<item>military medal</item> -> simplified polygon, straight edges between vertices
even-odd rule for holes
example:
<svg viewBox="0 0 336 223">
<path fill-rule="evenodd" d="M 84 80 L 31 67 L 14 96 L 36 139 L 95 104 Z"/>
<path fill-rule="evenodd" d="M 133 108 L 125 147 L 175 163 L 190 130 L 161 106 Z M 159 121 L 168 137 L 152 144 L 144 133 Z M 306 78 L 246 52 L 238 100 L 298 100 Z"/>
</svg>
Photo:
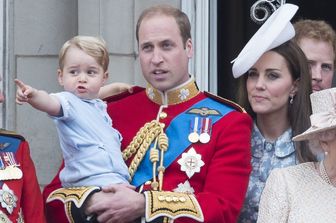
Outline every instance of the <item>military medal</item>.
<svg viewBox="0 0 336 223">
<path fill-rule="evenodd" d="M 3 213 L 0 209 L 0 223 L 12 223 L 12 222 L 5 213 Z"/>
<path fill-rule="evenodd" d="M 14 153 L 10 152 L 3 152 L 1 153 L 0 154 L 0 180 L 4 180 L 21 179 L 23 175 L 22 170 L 17 166 L 21 166 L 16 162 L 14 155 Z"/>
<path fill-rule="evenodd" d="M 173 189 L 174 192 L 185 193 L 189 194 L 193 194 L 195 192 L 193 188 L 190 184 L 188 180 L 187 180 L 183 183 L 178 184 L 177 188 Z"/>
<path fill-rule="evenodd" d="M 199 136 L 198 132 L 199 126 L 199 117 L 195 117 L 193 121 L 191 121 L 191 130 L 192 132 L 188 135 L 188 139 L 191 143 L 195 143 L 199 141 Z"/>
<path fill-rule="evenodd" d="M 199 139 L 201 143 L 205 143 L 204 144 L 209 142 L 210 140 L 210 136 L 212 125 L 212 120 L 209 118 L 203 118 L 202 123 L 202 128 L 201 133 Z"/>
<path fill-rule="evenodd" d="M 189 179 L 190 178 L 196 173 L 200 172 L 200 168 L 204 165 L 204 163 L 201 158 L 201 155 L 196 153 L 195 149 L 192 146 L 191 149 L 187 152 L 183 153 L 181 158 L 178 161 L 181 167 L 181 170 L 186 172 L 186 173 Z"/>
<path fill-rule="evenodd" d="M 8 186 L 4 183 L 2 187 L 2 189 L 0 189 L 0 198 L 1 206 L 7 210 L 9 214 L 12 214 L 13 211 L 16 206 L 17 198 L 12 190 L 8 188 Z"/>
</svg>

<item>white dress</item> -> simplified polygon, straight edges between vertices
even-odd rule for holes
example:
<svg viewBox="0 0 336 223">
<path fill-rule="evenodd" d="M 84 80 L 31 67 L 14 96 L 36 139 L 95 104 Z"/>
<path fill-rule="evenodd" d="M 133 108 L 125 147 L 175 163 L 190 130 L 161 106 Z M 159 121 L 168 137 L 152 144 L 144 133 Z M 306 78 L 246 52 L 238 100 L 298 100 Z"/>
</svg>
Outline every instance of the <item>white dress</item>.
<svg viewBox="0 0 336 223">
<path fill-rule="evenodd" d="M 290 167 L 273 170 L 267 180 L 266 185 L 262 194 L 259 209 L 258 223 L 298 223 L 302 222 L 307 223 L 314 223 L 318 222 L 325 223 L 336 223 L 336 188 L 324 181 L 319 175 L 313 163 L 309 162 Z"/>
</svg>

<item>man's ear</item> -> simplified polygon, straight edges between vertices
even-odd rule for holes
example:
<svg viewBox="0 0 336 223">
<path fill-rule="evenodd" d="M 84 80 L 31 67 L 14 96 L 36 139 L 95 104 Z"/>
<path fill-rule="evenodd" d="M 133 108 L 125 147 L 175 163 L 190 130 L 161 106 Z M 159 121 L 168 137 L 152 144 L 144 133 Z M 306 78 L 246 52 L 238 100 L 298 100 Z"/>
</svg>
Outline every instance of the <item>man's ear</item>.
<svg viewBox="0 0 336 223">
<path fill-rule="evenodd" d="M 188 57 L 189 58 L 191 58 L 193 55 L 193 46 L 191 38 L 190 38 L 186 41 L 185 46 L 185 50 Z"/>
</svg>

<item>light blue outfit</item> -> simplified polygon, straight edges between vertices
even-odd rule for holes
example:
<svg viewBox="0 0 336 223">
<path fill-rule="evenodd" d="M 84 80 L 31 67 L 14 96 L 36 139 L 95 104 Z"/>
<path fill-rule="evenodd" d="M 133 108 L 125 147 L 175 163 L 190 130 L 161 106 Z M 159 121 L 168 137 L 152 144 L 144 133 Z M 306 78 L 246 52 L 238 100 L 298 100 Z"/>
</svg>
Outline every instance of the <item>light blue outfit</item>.
<svg viewBox="0 0 336 223">
<path fill-rule="evenodd" d="M 277 140 L 273 142 L 269 142 L 265 140 L 255 123 L 254 122 L 251 141 L 252 157 L 251 161 L 252 165 L 252 171 L 249 179 L 249 183 L 247 193 L 245 199 L 244 205 L 241 212 L 238 222 L 241 223 L 255 223 L 257 220 L 258 208 L 261 195 L 265 185 L 267 179 L 271 171 L 276 168 L 281 168 L 294 165 L 298 163 L 296 157 L 294 144 L 292 140 L 292 132 L 291 128 L 287 129 Z"/>
<path fill-rule="evenodd" d="M 92 100 L 81 99 L 75 95 L 69 92 L 62 92 L 54 94 L 50 94 L 55 96 L 60 100 L 63 114 L 57 117 L 50 116 L 55 122 L 59 137 L 61 149 L 62 149 L 65 167 L 60 173 L 60 178 L 63 187 L 92 186 L 102 186 L 112 184 L 127 183 L 130 178 L 127 167 L 123 160 L 120 149 L 122 137 L 118 131 L 112 127 L 112 120 L 108 115 L 106 109 L 107 105 L 100 99 L 90 99 Z"/>
</svg>

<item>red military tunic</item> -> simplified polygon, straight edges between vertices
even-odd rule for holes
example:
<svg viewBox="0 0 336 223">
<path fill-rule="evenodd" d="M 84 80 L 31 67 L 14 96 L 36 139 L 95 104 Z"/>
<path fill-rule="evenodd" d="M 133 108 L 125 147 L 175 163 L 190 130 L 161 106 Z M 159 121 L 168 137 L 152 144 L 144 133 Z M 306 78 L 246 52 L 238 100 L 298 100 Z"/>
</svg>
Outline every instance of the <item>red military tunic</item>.
<svg viewBox="0 0 336 223">
<path fill-rule="evenodd" d="M 123 150 L 128 146 L 141 127 L 155 119 L 164 124 L 165 131 L 174 119 L 181 114 L 191 110 L 192 105 L 210 97 L 217 102 L 224 104 L 233 110 L 221 118 L 211 126 L 210 141 L 205 143 L 199 141 L 192 143 L 186 148 L 182 148 L 182 151 L 165 170 L 162 187 L 163 191 L 185 192 L 194 195 L 201 209 L 203 221 L 209 223 L 236 222 L 240 209 L 242 205 L 247 187 L 250 170 L 250 138 L 252 122 L 250 117 L 238 106 L 233 103 L 206 93 L 199 92 L 194 82 L 190 82 L 164 95 L 149 86 L 146 90 L 136 88 L 131 96 L 124 97 L 120 99 L 110 98 L 108 105 L 108 112 L 112 118 L 114 127 L 119 130 L 123 137 L 122 146 Z M 52 184 L 45 189 L 45 196 L 48 196 L 50 192 L 59 187 L 59 180 L 56 176 Z M 173 222 L 197 222 L 187 214 L 182 214 Z M 56 210 L 61 212 L 61 208 L 57 206 L 55 202 L 47 204 L 48 209 Z M 150 189 L 150 182 L 146 181 L 140 188 L 145 190 Z M 210 105 L 204 112 L 217 113 Z M 188 161 L 182 158 L 189 155 L 194 158 Z M 141 173 L 144 169 L 140 168 L 135 172 L 135 176 Z M 201 111 L 199 107 L 190 112 Z M 178 122 L 188 121 L 182 118 Z M 188 131 L 183 137 L 188 137 Z M 130 164 L 131 157 L 126 164 Z M 169 106 L 160 106 L 165 103 Z M 198 163 L 195 167 L 192 163 Z M 176 148 L 168 148 L 173 150 Z"/>
<path fill-rule="evenodd" d="M 1 159 L 0 164 L 1 168 L 0 169 L 0 222 L 10 222 L 41 223 L 45 222 L 43 201 L 35 170 L 34 164 L 30 156 L 30 152 L 28 143 L 23 137 L 4 130 L 0 130 L 0 155 Z"/>
</svg>

